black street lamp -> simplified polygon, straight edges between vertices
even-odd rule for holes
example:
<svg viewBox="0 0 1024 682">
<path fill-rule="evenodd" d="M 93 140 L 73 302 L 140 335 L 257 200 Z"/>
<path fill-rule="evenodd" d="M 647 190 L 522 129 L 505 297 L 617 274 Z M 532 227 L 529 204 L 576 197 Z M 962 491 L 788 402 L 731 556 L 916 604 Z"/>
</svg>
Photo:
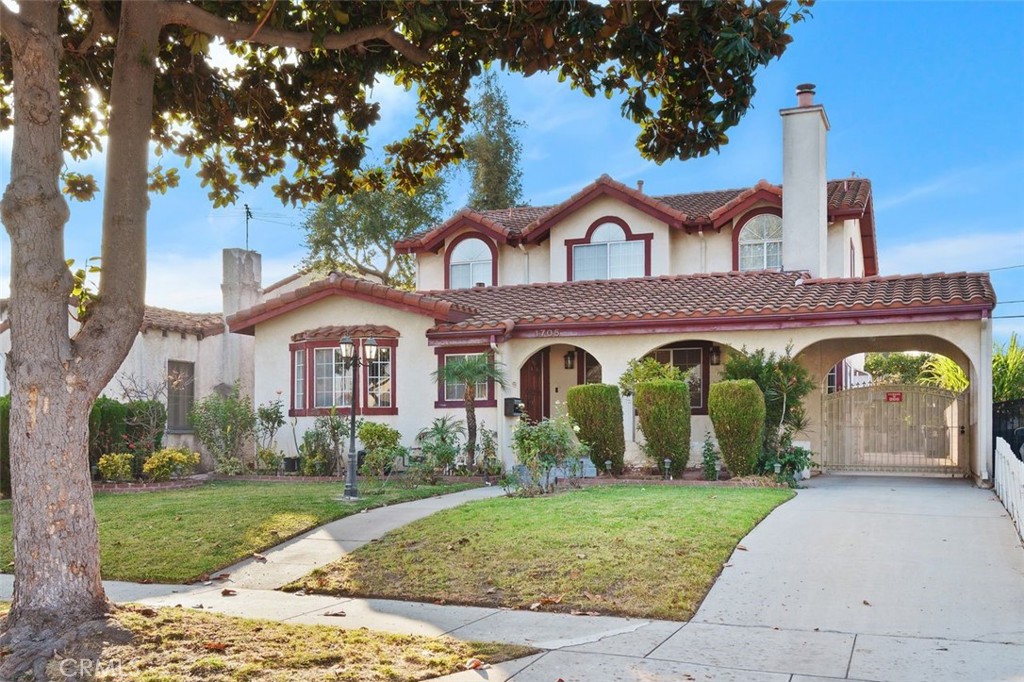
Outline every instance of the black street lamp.
<svg viewBox="0 0 1024 682">
<path fill-rule="evenodd" d="M 344 336 L 339 343 L 339 348 L 346 365 L 351 366 L 352 376 L 352 393 L 350 409 L 350 439 L 346 480 L 344 492 L 344 497 L 348 499 L 358 499 L 359 495 L 357 485 L 357 469 L 358 465 L 356 447 L 356 417 L 359 399 L 358 370 L 359 366 L 369 359 L 373 359 L 376 355 L 377 342 L 372 338 L 363 339 L 361 354 L 351 336 Z M 359 356 L 365 354 L 364 359 Z"/>
</svg>

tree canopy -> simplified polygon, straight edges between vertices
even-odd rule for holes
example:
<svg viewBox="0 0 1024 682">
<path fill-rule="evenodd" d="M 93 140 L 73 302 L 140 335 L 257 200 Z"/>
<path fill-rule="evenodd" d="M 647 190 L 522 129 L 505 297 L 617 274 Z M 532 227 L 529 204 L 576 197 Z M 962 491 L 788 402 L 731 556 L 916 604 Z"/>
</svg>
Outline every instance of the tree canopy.
<svg viewBox="0 0 1024 682">
<path fill-rule="evenodd" d="M 803 18 L 808 0 L 689 2 L 544 2 L 513 0 L 499 3 L 392 0 L 385 2 L 236 2 L 40 0 L 0 6 L 0 129 L 14 128 L 10 180 L 0 205 L 0 215 L 11 240 L 11 439 L 15 590 L 0 646 L 14 650 L 0 665 L 0 677 L 12 679 L 68 644 L 80 625 L 102 617 L 109 607 L 100 579 L 98 537 L 87 464 L 88 408 L 124 360 L 140 327 L 144 310 L 147 194 L 177 185 L 177 170 L 162 166 L 173 154 L 195 169 L 215 207 L 232 203 L 245 186 L 269 181 L 283 202 L 316 201 L 362 188 L 416 187 L 464 154 L 461 138 L 470 113 L 466 90 L 488 62 L 527 76 L 549 70 L 585 94 L 620 98 L 623 115 L 638 125 L 639 151 L 655 161 L 704 155 L 718 148 L 751 105 L 756 71 L 786 50 L 791 24 Z M 95 178 L 66 171 L 63 155 L 78 160 L 105 151 L 100 285 L 73 337 L 68 335 L 67 304 L 76 284 L 62 252 L 69 209 L 62 195 L 87 199 L 99 189 Z M 383 164 L 366 167 L 368 131 L 381 115 L 370 93 L 380 77 L 417 91 L 416 123 L 405 137 L 382 146 Z M 231 59 L 213 58 L 216 42 L 223 41 Z"/>
<path fill-rule="evenodd" d="M 525 124 L 511 117 L 506 95 L 498 83 L 494 71 L 489 71 L 482 79 L 480 96 L 475 100 L 472 115 L 472 133 L 465 142 L 467 163 L 471 176 L 471 189 L 467 205 L 476 210 L 501 209 L 516 206 L 523 202 L 522 189 L 522 171 L 520 165 L 522 146 L 515 131 Z"/>
<path fill-rule="evenodd" d="M 308 210 L 303 226 L 308 251 L 302 265 L 318 271 L 336 270 L 374 278 L 387 285 L 410 290 L 415 287 L 415 264 L 413 256 L 395 253 L 394 242 L 420 229 L 428 227 L 442 220 L 446 199 L 445 183 L 442 175 L 428 178 L 417 190 L 403 191 L 392 185 L 381 190 L 359 189 L 348 194 L 329 198 Z"/>
</svg>

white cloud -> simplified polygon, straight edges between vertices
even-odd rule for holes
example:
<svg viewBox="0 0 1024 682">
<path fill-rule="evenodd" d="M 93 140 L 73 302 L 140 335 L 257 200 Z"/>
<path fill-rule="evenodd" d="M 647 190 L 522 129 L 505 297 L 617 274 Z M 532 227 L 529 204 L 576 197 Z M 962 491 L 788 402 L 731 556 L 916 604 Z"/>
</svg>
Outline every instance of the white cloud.
<svg viewBox="0 0 1024 682">
<path fill-rule="evenodd" d="M 938 238 L 889 246 L 880 252 L 880 265 L 883 274 L 904 274 L 969 271 L 977 271 L 1024 263 L 1024 231 L 1010 232 L 973 232 L 968 235 Z"/>
</svg>

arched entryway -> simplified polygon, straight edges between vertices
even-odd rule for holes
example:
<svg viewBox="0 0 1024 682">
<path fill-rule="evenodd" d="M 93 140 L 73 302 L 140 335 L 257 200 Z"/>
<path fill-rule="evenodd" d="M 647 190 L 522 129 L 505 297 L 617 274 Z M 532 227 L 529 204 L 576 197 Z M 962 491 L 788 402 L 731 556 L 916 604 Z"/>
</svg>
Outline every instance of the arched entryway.
<svg viewBox="0 0 1024 682">
<path fill-rule="evenodd" d="M 560 406 L 565 400 L 565 392 L 573 386 L 589 383 L 601 383 L 603 376 L 602 368 L 597 359 L 583 348 L 566 344 L 556 344 L 540 349 L 531 355 L 520 368 L 519 383 L 519 396 L 531 421 L 536 421 L 556 415 L 564 411 Z"/>
</svg>

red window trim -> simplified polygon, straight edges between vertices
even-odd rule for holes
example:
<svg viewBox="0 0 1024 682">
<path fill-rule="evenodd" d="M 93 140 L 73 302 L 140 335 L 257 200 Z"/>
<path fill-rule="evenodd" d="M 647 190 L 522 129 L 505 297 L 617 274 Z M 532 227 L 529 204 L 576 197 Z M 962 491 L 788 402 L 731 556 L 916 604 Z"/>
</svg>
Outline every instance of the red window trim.
<svg viewBox="0 0 1024 682">
<path fill-rule="evenodd" d="M 454 238 L 445 250 L 444 259 L 444 289 L 451 289 L 450 276 L 451 255 L 457 245 L 463 241 L 470 239 L 477 239 L 485 243 L 491 252 L 491 281 L 489 286 L 497 286 L 498 250 L 492 240 L 479 233 L 473 232 L 466 232 Z"/>
<path fill-rule="evenodd" d="M 435 353 L 437 357 L 437 368 L 439 373 L 442 371 L 447 355 L 458 355 L 482 353 L 491 354 L 491 347 L 484 345 L 478 346 L 452 347 L 435 348 Z M 465 400 L 446 400 L 444 390 L 446 385 L 441 381 L 437 381 L 437 398 L 434 404 L 434 408 L 452 408 L 465 407 Z M 488 393 L 490 397 L 488 400 L 476 400 L 474 404 L 478 407 L 497 407 L 497 401 L 495 391 L 495 383 L 494 379 L 488 379 Z"/>
<path fill-rule="evenodd" d="M 337 348 L 340 339 L 319 339 L 289 344 L 290 384 L 289 417 L 324 416 L 331 414 L 331 408 L 313 408 L 313 392 L 315 385 L 313 354 L 314 349 Z M 364 363 L 360 368 L 359 404 L 357 415 L 398 415 L 397 398 L 397 338 L 376 338 L 379 347 L 391 348 L 391 387 L 392 403 L 391 407 L 367 407 L 368 397 L 367 367 Z M 305 409 L 295 409 L 295 351 L 304 351 L 305 393 L 304 399 Z M 333 410 L 335 415 L 346 416 L 351 415 L 351 409 L 346 407 L 338 407 Z"/>
<path fill-rule="evenodd" d="M 591 224 L 585 236 L 579 239 L 568 239 L 564 241 L 566 248 L 566 281 L 574 281 L 573 247 L 577 245 L 589 244 L 593 234 L 597 228 L 606 223 L 612 223 L 622 228 L 625 236 L 624 241 L 645 241 L 644 272 L 645 277 L 651 275 L 651 246 L 654 234 L 650 233 L 642 234 L 634 234 L 627 223 L 623 219 L 613 216 L 606 216 L 598 219 Z"/>
<path fill-rule="evenodd" d="M 782 213 L 781 209 L 769 206 L 765 206 L 750 211 L 737 221 L 733 229 L 732 241 L 733 261 L 732 269 L 735 273 L 740 271 L 739 262 L 739 238 L 743 228 L 748 221 L 759 215 L 769 214 L 782 218 Z"/>
<path fill-rule="evenodd" d="M 660 350 L 672 350 L 679 349 L 683 350 L 698 349 L 702 350 L 701 357 L 701 397 L 702 407 L 695 408 L 691 406 L 691 416 L 703 416 L 708 414 L 708 398 L 710 379 L 710 349 L 713 343 L 704 341 L 685 341 L 666 344 L 651 350 L 651 354 Z"/>
</svg>

